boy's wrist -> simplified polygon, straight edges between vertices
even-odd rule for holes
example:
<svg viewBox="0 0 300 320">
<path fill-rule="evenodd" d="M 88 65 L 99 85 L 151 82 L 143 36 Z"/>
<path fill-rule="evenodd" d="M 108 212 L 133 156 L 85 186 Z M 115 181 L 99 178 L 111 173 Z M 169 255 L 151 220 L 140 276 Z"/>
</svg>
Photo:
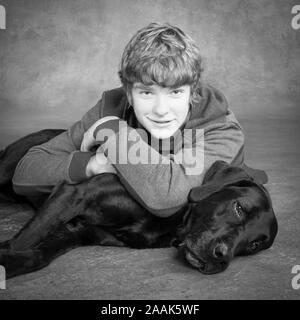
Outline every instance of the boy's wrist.
<svg viewBox="0 0 300 320">
<path fill-rule="evenodd" d="M 86 169 L 86 177 L 88 178 L 93 176 L 94 175 L 93 162 L 94 164 L 93 157 L 91 157 L 87 164 Z"/>
<path fill-rule="evenodd" d="M 98 174 L 105 173 L 116 173 L 116 171 L 112 165 L 109 162 L 107 158 L 104 154 L 105 153 L 97 152 L 96 154 L 91 157 L 86 166 L 86 177 L 88 178 Z"/>
<path fill-rule="evenodd" d="M 78 182 L 82 181 L 87 178 L 86 177 L 86 167 L 90 160 L 93 155 L 92 152 L 88 152 L 76 151 L 74 153 L 69 166 L 69 173 L 68 171 L 70 181 L 73 182 Z"/>
</svg>

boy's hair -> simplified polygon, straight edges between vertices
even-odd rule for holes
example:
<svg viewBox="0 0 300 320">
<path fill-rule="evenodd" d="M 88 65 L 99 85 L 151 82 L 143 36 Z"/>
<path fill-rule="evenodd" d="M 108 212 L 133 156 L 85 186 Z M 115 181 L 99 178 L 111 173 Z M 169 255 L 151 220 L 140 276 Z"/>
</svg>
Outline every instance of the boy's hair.
<svg viewBox="0 0 300 320">
<path fill-rule="evenodd" d="M 146 85 L 151 85 L 156 84 L 165 87 L 175 88 L 184 85 L 191 85 L 192 94 L 195 99 L 195 90 L 200 80 L 202 69 L 202 59 L 198 48 L 194 41 L 180 29 L 169 24 L 150 23 L 149 25 L 141 29 L 134 35 L 125 48 L 121 61 L 119 75 L 122 83 L 126 91 L 129 92 L 135 82 L 140 82 Z"/>
</svg>

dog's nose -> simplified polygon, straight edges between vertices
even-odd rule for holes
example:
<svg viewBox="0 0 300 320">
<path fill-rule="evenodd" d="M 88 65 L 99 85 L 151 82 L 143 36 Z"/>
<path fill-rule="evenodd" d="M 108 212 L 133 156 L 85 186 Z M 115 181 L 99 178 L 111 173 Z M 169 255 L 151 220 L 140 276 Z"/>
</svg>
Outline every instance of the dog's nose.
<svg viewBox="0 0 300 320">
<path fill-rule="evenodd" d="M 220 260 L 225 258 L 228 254 L 228 246 L 224 243 L 220 243 L 216 245 L 213 250 L 213 256 L 218 259 Z"/>
</svg>

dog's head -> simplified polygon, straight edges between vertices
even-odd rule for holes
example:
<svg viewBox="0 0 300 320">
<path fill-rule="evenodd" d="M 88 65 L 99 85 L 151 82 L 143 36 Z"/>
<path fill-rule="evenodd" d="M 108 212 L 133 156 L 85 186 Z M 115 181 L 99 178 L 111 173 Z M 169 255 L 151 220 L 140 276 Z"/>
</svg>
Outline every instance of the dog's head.
<svg viewBox="0 0 300 320">
<path fill-rule="evenodd" d="M 190 212 L 187 216 L 185 223 L 186 232 L 180 245 L 189 263 L 203 273 L 208 274 L 218 273 L 226 269 L 233 258 L 239 255 L 249 255 L 268 248 L 272 245 L 277 233 L 278 225 L 272 206 L 270 197 L 267 191 L 262 185 L 267 179 L 264 173 L 245 167 L 244 168 L 231 166 L 222 161 L 216 161 L 207 172 L 202 186 L 192 189 L 189 195 L 190 207 Z"/>
</svg>

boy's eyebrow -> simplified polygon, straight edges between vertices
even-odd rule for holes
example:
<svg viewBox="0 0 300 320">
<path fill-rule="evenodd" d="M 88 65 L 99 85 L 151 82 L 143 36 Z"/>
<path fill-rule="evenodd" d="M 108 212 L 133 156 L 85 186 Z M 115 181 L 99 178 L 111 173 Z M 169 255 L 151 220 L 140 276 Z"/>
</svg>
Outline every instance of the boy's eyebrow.
<svg viewBox="0 0 300 320">
<path fill-rule="evenodd" d="M 136 83 L 132 86 L 135 88 L 140 89 L 151 89 L 152 85 L 145 85 L 141 83 Z"/>
</svg>

